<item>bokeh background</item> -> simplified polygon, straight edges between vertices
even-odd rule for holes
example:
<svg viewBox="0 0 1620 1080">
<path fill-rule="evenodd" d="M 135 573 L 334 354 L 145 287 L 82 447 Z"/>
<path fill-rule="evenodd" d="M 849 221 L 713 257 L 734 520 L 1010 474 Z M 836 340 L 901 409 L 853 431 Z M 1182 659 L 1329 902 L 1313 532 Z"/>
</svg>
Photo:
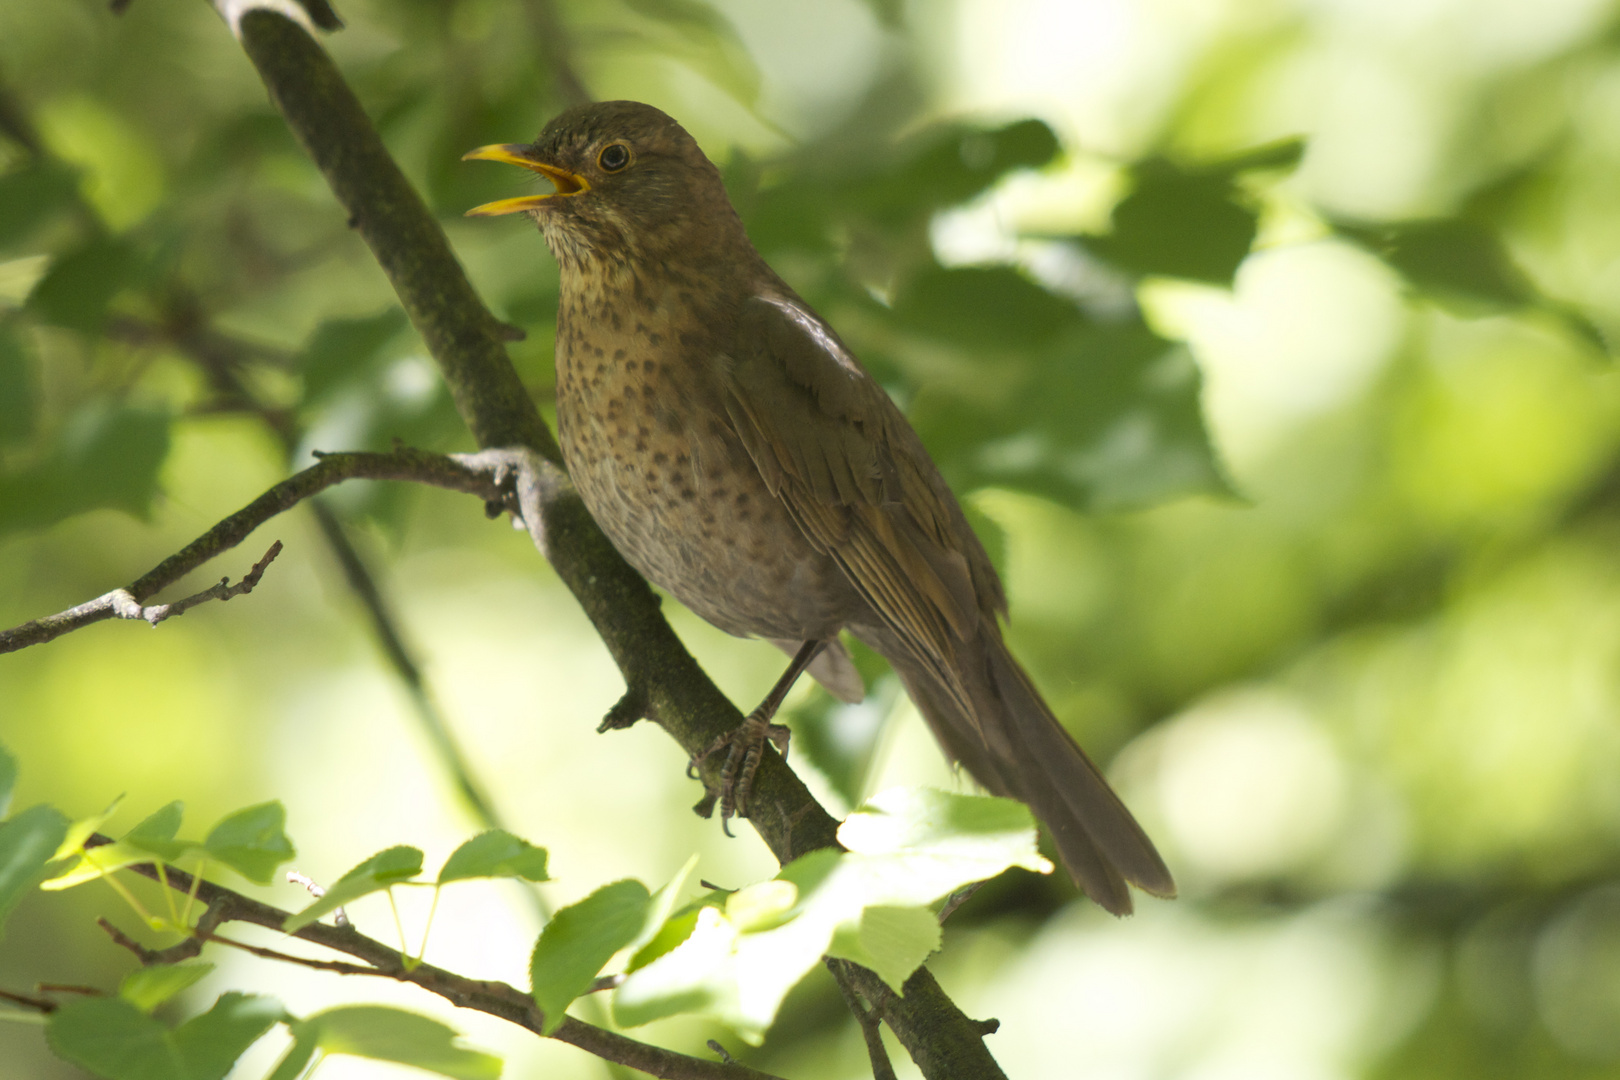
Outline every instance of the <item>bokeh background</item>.
<svg viewBox="0 0 1620 1080">
<path fill-rule="evenodd" d="M 1056 881 L 1014 870 L 954 915 L 933 969 L 968 1013 L 1002 1020 L 990 1046 L 1013 1077 L 1620 1077 L 1620 389 L 1606 345 L 1620 330 L 1620 8 L 1610 0 L 833 0 L 350 0 L 328 44 L 495 311 L 529 333 L 512 354 L 542 403 L 547 401 L 556 271 L 523 220 L 462 221 L 461 210 L 522 188 L 510 171 L 456 160 L 477 144 L 525 140 L 575 95 L 646 99 L 682 119 L 721 166 L 757 242 L 907 407 L 1005 568 L 1012 600 L 1011 637 L 1066 724 L 1103 761 L 1178 873 L 1183 897 L 1115 922 Z M 0 3 L 0 625 L 59 611 L 133 579 L 321 449 L 468 443 L 384 280 L 275 114 L 227 29 L 204 3 Z M 282 798 L 302 871 L 326 880 L 390 843 L 425 847 L 429 868 L 480 826 L 422 723 L 440 717 L 507 826 L 553 853 L 542 901 L 513 885 L 457 886 L 442 901 L 427 956 L 462 973 L 522 984 L 540 913 L 622 875 L 661 885 L 695 850 L 707 881 L 736 886 L 774 871 L 763 845 L 695 818 L 678 748 L 651 726 L 599 737 L 593 727 L 622 689 L 604 648 L 527 540 L 445 493 L 356 486 L 277 520 L 195 580 L 239 575 L 273 538 L 288 546 L 255 594 L 160 626 L 108 623 L 0 660 L 0 739 L 22 763 L 18 807 L 46 800 L 82 817 L 125 795 L 114 830 L 183 798 L 192 836 L 235 807 Z M 798 767 L 836 814 L 894 782 L 958 785 L 892 680 L 867 658 L 870 701 L 841 710 L 809 686 L 792 698 Z M 193 1005 L 229 987 L 268 990 L 301 1015 L 343 1000 L 395 1001 L 446 1017 L 520 1076 L 604 1076 L 593 1058 L 407 991 L 222 955 Z M 0 987 L 113 983 L 133 962 L 93 925 L 99 913 L 134 931 L 131 912 L 100 884 L 24 902 L 0 942 Z M 754 1064 L 798 1079 L 869 1076 L 863 1045 L 831 983 L 818 971 L 794 995 Z M 744 704 L 762 696 L 782 664 L 771 647 L 728 639 L 667 602 L 671 619 L 723 688 Z M 394 673 L 331 545 L 333 527 L 373 570 L 428 683 L 414 696 Z M 0 1071 L 7 1079 L 79 1076 L 46 1052 L 37 1026 L 0 1020 Z M 694 1052 L 723 1028 L 682 1019 L 641 1034 Z M 323 1077 L 397 1076 L 399 1069 L 335 1058 Z M 279 1049 L 270 1038 L 234 1074 L 263 1076 Z M 387 905 L 361 903 L 360 926 L 388 938 Z M 413 944 L 425 913 L 410 892 L 401 904 Z M 258 890 L 295 908 L 297 889 Z"/>
</svg>

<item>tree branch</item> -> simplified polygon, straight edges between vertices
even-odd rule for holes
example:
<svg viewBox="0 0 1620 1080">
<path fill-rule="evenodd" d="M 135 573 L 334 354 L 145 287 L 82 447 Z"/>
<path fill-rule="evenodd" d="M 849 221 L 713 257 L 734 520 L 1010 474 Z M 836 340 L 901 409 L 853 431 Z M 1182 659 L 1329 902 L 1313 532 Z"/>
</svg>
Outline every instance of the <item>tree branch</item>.
<svg viewBox="0 0 1620 1080">
<path fill-rule="evenodd" d="M 652 590 L 619 556 L 588 515 L 561 468 L 559 451 L 505 353 L 502 326 L 475 295 L 437 223 L 387 152 L 370 120 L 326 53 L 301 26 L 272 10 L 235 5 L 234 31 L 295 135 L 324 175 L 344 212 L 371 249 L 440 368 L 461 414 L 481 447 L 522 447 L 535 463 L 527 480 L 530 511 L 523 518 L 603 638 L 633 693 L 644 696 L 649 714 L 692 754 L 741 721 L 741 715 L 705 675 L 664 620 Z M 883 1017 L 929 1080 L 1004 1077 L 982 1042 L 982 1028 L 958 1011 L 924 968 L 907 981 L 905 998 L 887 1001 Z M 782 760 L 769 755 L 757 775 L 749 819 L 780 862 L 836 843 L 836 824 Z M 854 971 L 857 986 L 870 1001 L 884 984 L 870 972 Z"/>
<path fill-rule="evenodd" d="M 348 974 L 362 973 L 414 984 L 455 1004 L 501 1018 L 541 1035 L 545 1019 L 531 996 L 503 982 L 475 980 L 423 962 L 407 969 L 400 952 L 353 929 L 314 922 L 291 935 L 365 962 L 365 966 L 303 958 L 219 938 L 213 928 L 227 922 L 242 922 L 279 932 L 291 914 L 205 880 L 193 883 L 192 875 L 165 864 L 161 875 L 155 864 L 147 863 L 126 868 L 183 894 L 191 892 L 208 907 L 199 923 L 199 936 L 181 945 L 213 939 L 269 959 Z M 652 1046 L 565 1016 L 562 1024 L 550 1037 L 585 1050 L 597 1056 L 669 1080 L 778 1080 L 782 1079 L 744 1066 L 711 1062 Z M 172 962 L 172 950 L 149 951 L 104 922 L 109 932 L 147 964 Z M 113 839 L 97 834 L 86 843 L 87 847 L 103 846 Z"/>
<path fill-rule="evenodd" d="M 266 521 L 328 487 L 348 479 L 411 480 L 478 495 L 487 502 L 499 502 L 505 496 L 488 475 L 481 474 L 447 456 L 401 447 L 390 453 L 346 453 L 327 455 L 321 462 L 276 485 L 242 509 L 228 517 L 129 586 L 63 612 L 0 632 L 0 654 L 39 644 L 111 617 L 142 618 L 155 622 L 204 600 L 249 591 L 241 586 L 218 586 L 170 605 L 142 608 L 144 601 L 224 551 L 234 547 Z M 279 548 L 279 541 L 249 576 L 255 580 Z M 147 612 L 164 612 L 151 618 Z"/>
</svg>

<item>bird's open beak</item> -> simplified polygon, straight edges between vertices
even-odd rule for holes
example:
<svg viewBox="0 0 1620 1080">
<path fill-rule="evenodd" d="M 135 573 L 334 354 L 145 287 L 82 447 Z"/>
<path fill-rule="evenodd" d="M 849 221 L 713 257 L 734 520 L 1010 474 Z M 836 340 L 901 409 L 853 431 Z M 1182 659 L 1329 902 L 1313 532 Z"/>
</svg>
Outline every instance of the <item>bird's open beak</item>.
<svg viewBox="0 0 1620 1080">
<path fill-rule="evenodd" d="M 462 160 L 488 160 L 514 164 L 545 176 L 554 183 L 556 190 L 550 193 L 510 198 L 484 204 L 466 211 L 466 216 L 496 216 L 536 209 L 552 198 L 582 194 L 591 188 L 585 177 L 529 157 L 531 147 L 521 144 L 493 144 L 476 149 L 464 154 Z"/>
</svg>

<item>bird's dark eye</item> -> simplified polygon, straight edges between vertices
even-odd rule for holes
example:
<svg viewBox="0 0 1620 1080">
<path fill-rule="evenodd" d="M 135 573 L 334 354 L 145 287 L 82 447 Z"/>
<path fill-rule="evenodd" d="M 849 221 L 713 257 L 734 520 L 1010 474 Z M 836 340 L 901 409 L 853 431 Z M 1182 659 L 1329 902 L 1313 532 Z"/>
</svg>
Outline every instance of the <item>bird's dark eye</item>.
<svg viewBox="0 0 1620 1080">
<path fill-rule="evenodd" d="M 629 148 L 622 143 L 615 142 L 608 145 L 599 152 L 598 165 L 606 172 L 616 172 L 622 170 L 630 163 L 631 155 Z"/>
</svg>

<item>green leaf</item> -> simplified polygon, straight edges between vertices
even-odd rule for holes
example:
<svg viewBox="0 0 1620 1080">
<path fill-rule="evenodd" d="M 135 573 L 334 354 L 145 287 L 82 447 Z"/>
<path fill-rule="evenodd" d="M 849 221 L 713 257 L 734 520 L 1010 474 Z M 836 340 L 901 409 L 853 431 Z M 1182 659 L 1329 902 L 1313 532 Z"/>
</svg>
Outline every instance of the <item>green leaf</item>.
<svg viewBox="0 0 1620 1080">
<path fill-rule="evenodd" d="M 544 1034 L 551 1034 L 564 1020 L 567 1006 L 586 990 L 613 955 L 637 939 L 645 927 L 651 898 L 645 886 L 635 880 L 625 880 L 604 886 L 577 903 L 559 910 L 543 929 L 532 954 L 530 969 L 533 996 L 544 1017 Z"/>
<path fill-rule="evenodd" d="M 1614 352 L 1614 345 L 1588 317 L 1571 304 L 1545 296 L 1517 264 L 1495 231 L 1471 218 L 1453 217 L 1374 224 L 1338 220 L 1331 223 L 1339 234 L 1378 256 L 1400 275 L 1411 289 L 1458 316 L 1473 317 L 1527 309 L 1542 311 L 1562 323 L 1566 329 L 1602 353 Z"/>
<path fill-rule="evenodd" d="M 132 829 L 121 839 L 120 844 L 150 853 L 167 862 L 174 862 L 188 854 L 208 854 L 205 850 L 191 842 L 174 840 L 183 817 L 184 802 L 176 800 L 159 809 Z"/>
<path fill-rule="evenodd" d="M 99 332 L 111 301 L 121 290 L 142 280 L 148 272 L 146 261 L 130 244 L 108 237 L 98 237 L 87 244 L 58 257 L 30 293 L 26 306 L 42 321 L 90 334 Z"/>
<path fill-rule="evenodd" d="M 1515 264 L 1495 233 L 1477 222 L 1459 218 L 1408 221 L 1379 225 L 1335 221 L 1335 231 L 1373 252 L 1401 274 L 1412 288 L 1461 314 L 1472 315 L 1516 309 L 1535 303 L 1540 295 L 1523 271 Z"/>
<path fill-rule="evenodd" d="M 891 315 L 899 326 L 944 340 L 964 349 L 1025 350 L 1050 345 L 1061 332 L 1081 327 L 1085 321 L 1077 305 L 1044 289 L 1013 268 L 1005 266 L 946 268 L 934 265 L 910 277 L 894 298 Z"/>
<path fill-rule="evenodd" d="M 75 861 L 59 874 L 41 883 L 40 888 L 46 891 L 61 891 L 102 877 L 126 866 L 152 862 L 154 856 L 144 849 L 126 844 L 120 841 L 95 847 L 81 852 Z"/>
<path fill-rule="evenodd" d="M 1047 355 L 1030 357 L 1022 366 L 1000 361 L 996 375 L 1000 385 L 975 396 L 923 389 L 912 402 L 908 416 L 957 491 L 992 485 L 1029 491 L 1087 511 L 1140 506 L 1191 493 L 1228 494 L 1231 490 L 1215 455 L 1200 408 L 1201 375 L 1185 347 L 1160 338 L 1135 316 L 1119 322 L 1092 324 L 1064 340 Z"/>
<path fill-rule="evenodd" d="M 634 956 L 639 955 L 661 932 L 688 886 L 689 881 L 698 861 L 698 855 L 694 853 L 670 881 L 654 895 L 647 909 L 642 928 L 627 946 Z"/>
<path fill-rule="evenodd" d="M 1090 252 L 1122 269 L 1138 275 L 1168 275 L 1230 286 L 1238 266 L 1248 254 L 1257 230 L 1258 214 L 1240 200 L 1230 172 L 1187 170 L 1166 159 L 1154 157 L 1138 163 L 1129 171 L 1133 190 L 1113 209 L 1111 233 L 1077 238 Z"/>
<path fill-rule="evenodd" d="M 297 1055 L 306 1047 L 334 1054 L 346 1054 L 409 1065 L 458 1080 L 494 1080 L 502 1074 L 501 1058 L 458 1045 L 459 1033 L 440 1022 L 411 1012 L 382 1006 L 358 1005 L 330 1009 L 291 1024 Z M 279 1078 L 286 1069 L 286 1059 L 276 1073 Z"/>
<path fill-rule="evenodd" d="M 270 801 L 239 810 L 223 818 L 209 834 L 203 845 L 210 858 L 223 863 L 257 884 L 269 884 L 276 868 L 294 857 L 294 847 L 284 833 L 285 811 L 280 801 Z"/>
<path fill-rule="evenodd" d="M 988 189 L 1013 170 L 1044 167 L 1056 157 L 1060 146 L 1049 126 L 1037 120 L 1023 120 L 995 129 L 966 124 L 937 125 L 892 146 L 862 146 L 859 153 L 824 162 L 801 162 L 782 180 L 757 192 L 741 191 L 741 206 L 750 236 L 762 251 L 797 249 L 833 253 L 845 222 L 852 218 L 891 230 L 923 227 L 939 209 L 960 204 Z M 739 170 L 733 182 L 744 185 L 752 170 Z"/>
<path fill-rule="evenodd" d="M 1303 158 L 1306 148 L 1306 140 L 1298 135 L 1284 138 L 1239 152 L 1227 158 L 1212 162 L 1194 171 L 1230 175 L 1251 171 L 1272 170 L 1291 171 L 1299 165 Z"/>
<path fill-rule="evenodd" d="M 413 878 L 422 871 L 423 853 L 417 848 L 401 845 L 385 849 L 360 863 L 337 880 L 320 899 L 287 919 L 283 926 L 284 931 L 290 934 L 314 922 L 326 914 L 358 898 L 387 888 L 393 884 Z"/>
<path fill-rule="evenodd" d="M 969 882 L 987 878 L 1013 865 L 1041 873 L 1050 873 L 1053 865 L 1037 852 L 1034 818 L 1026 804 L 1007 798 L 956 794 L 930 788 L 893 788 L 872 797 L 844 820 L 838 829 L 838 841 L 851 853 L 874 857 L 891 857 L 901 861 L 918 891 L 940 897 Z"/>
<path fill-rule="evenodd" d="M 193 985 L 214 970 L 214 964 L 203 962 L 166 964 L 137 968 L 125 976 L 120 985 L 118 996 L 148 1014 L 172 997 Z"/>
<path fill-rule="evenodd" d="M 8 324 L 0 322 L 0 448 L 22 445 L 35 433 L 40 402 L 40 391 L 34 362 L 23 338 Z"/>
<path fill-rule="evenodd" d="M 549 880 L 547 873 L 547 852 L 504 830 L 492 829 L 477 836 L 460 845 L 445 862 L 438 877 L 438 885 L 473 878 L 500 878 L 517 877 L 536 882 Z"/>
<path fill-rule="evenodd" d="M 64 858 L 81 851 L 86 843 L 117 810 L 125 797 L 121 794 L 111 802 L 102 812 L 72 822 L 55 856 L 57 858 Z"/>
<path fill-rule="evenodd" d="M 46 1032 L 50 1048 L 59 1056 L 106 1080 L 222 1080 L 239 1057 L 285 1014 L 279 1002 L 269 997 L 226 993 L 208 1011 L 171 1030 L 122 997 L 86 998 L 68 1003 L 51 1015 Z"/>
<path fill-rule="evenodd" d="M 900 789 L 877 796 L 846 820 L 838 836 L 849 852 L 825 848 L 784 866 L 775 880 L 737 891 L 723 907 L 705 906 L 696 911 L 688 936 L 644 966 L 630 972 L 613 996 L 614 1020 L 629 1027 L 686 1011 L 713 1015 L 734 1026 L 745 1039 L 758 1043 L 789 990 L 826 954 L 850 958 L 873 968 L 896 992 L 939 943 L 937 919 L 927 905 L 968 883 L 996 875 L 1013 865 L 1049 872 L 1053 867 L 1038 854 L 1034 821 L 1026 807 L 1011 800 L 959 796 L 925 789 Z"/>
<path fill-rule="evenodd" d="M 942 934 L 937 916 L 927 907 L 879 906 L 866 907 L 856 928 L 840 925 L 828 947 L 827 955 L 852 961 L 868 968 L 881 977 L 897 993 L 901 992 L 903 984 L 940 945 Z"/>
<path fill-rule="evenodd" d="M 53 807 L 41 804 L 22 811 L 0 824 L 0 928 L 24 895 L 42 881 L 68 831 L 69 823 L 65 815 Z"/>
<path fill-rule="evenodd" d="M 55 443 L 34 467 L 0 474 L 0 535 L 18 529 L 40 529 L 78 513 L 104 507 L 122 510 L 144 518 L 158 490 L 158 472 L 169 451 L 169 414 L 102 399 L 84 404 L 68 419 Z"/>
<path fill-rule="evenodd" d="M 297 1024 L 293 1024 L 294 1040 L 285 1051 L 267 1080 L 298 1080 L 306 1076 L 305 1069 L 319 1049 L 312 1038 L 300 1038 Z"/>
<path fill-rule="evenodd" d="M 53 163 L 42 163 L 11 172 L 0 178 L 0 248 L 10 247 L 23 241 L 55 215 L 73 206 L 78 188 L 78 175 L 71 168 Z"/>
<path fill-rule="evenodd" d="M 3 745 L 0 745 L 0 819 L 4 819 L 9 810 L 17 777 L 17 763 L 15 757 L 8 752 Z"/>
</svg>

